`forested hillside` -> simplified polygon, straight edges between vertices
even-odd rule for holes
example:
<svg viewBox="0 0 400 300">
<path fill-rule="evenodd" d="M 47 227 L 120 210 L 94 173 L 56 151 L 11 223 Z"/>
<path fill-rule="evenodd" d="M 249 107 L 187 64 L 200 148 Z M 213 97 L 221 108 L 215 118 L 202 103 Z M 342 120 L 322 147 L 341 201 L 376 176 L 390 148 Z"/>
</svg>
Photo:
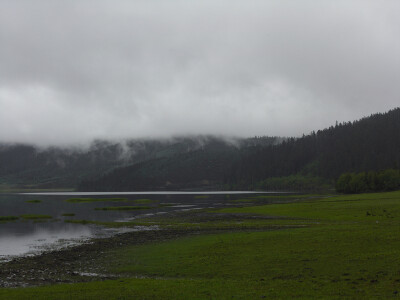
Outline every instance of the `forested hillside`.
<svg viewBox="0 0 400 300">
<path fill-rule="evenodd" d="M 283 177 L 293 175 L 314 176 L 331 181 L 336 180 L 341 173 L 348 172 L 375 171 L 392 168 L 397 170 L 400 166 L 400 109 L 398 108 L 383 114 L 375 114 L 357 121 L 337 124 L 326 129 L 317 131 L 298 139 L 290 139 L 276 146 L 261 148 L 255 152 L 243 155 L 238 163 L 233 166 L 230 182 L 239 185 L 247 185 L 257 182 L 259 187 L 263 186 L 262 181 L 272 177 Z"/>
<path fill-rule="evenodd" d="M 209 188 L 220 189 L 222 182 L 227 180 L 226 175 L 226 168 L 234 161 L 239 160 L 239 150 L 235 147 L 228 147 L 224 142 L 216 140 L 200 149 L 190 152 L 169 157 L 165 157 L 143 162 L 130 166 L 117 169 L 102 177 L 100 179 L 88 180 L 82 183 L 80 187 L 81 190 L 137 190 L 172 189 L 176 190 L 190 188 Z"/>
<path fill-rule="evenodd" d="M 67 149 L 54 147 L 42 149 L 29 145 L 16 145 L 0 144 L 0 187 L 51 188 L 78 188 L 82 190 L 134 190 L 167 189 L 287 189 L 303 190 L 329 186 L 333 187 L 341 173 L 377 172 L 388 169 L 400 170 L 400 108 L 385 113 L 375 114 L 357 121 L 337 124 L 328 128 L 311 133 L 300 138 L 259 137 L 244 139 L 230 139 L 207 136 L 186 137 L 158 140 L 130 140 L 122 142 L 96 141 L 85 149 Z"/>
<path fill-rule="evenodd" d="M 89 147 L 62 148 L 58 147 L 40 148 L 31 145 L 13 144 L 0 144 L 0 187 L 5 188 L 76 188 L 79 182 L 89 179 L 99 178 L 117 168 L 141 163 L 147 161 L 161 161 L 178 156 L 186 157 L 188 153 L 196 152 L 197 150 L 207 148 L 209 144 L 219 142 L 219 151 L 224 153 L 226 157 L 237 151 L 238 147 L 246 146 L 263 145 L 280 142 L 282 138 L 275 138 L 225 139 L 209 136 L 191 136 L 189 137 L 178 137 L 166 139 L 145 139 L 127 140 L 119 142 L 101 141 L 95 141 Z M 187 166 L 182 164 L 183 169 Z"/>
<path fill-rule="evenodd" d="M 259 137 L 229 141 L 214 137 L 210 137 L 204 145 L 192 151 L 184 153 L 177 153 L 171 156 L 152 159 L 125 167 L 117 169 L 99 178 L 95 177 L 91 179 L 83 181 L 79 187 L 80 190 L 118 190 L 181 189 L 190 189 L 194 188 L 207 189 L 218 189 L 227 188 L 226 184 L 229 182 L 229 171 L 232 164 L 240 159 L 242 151 L 250 151 L 259 147 L 265 147 L 281 143 L 285 139 L 277 137 Z"/>
<path fill-rule="evenodd" d="M 310 189 L 326 184 L 332 187 L 339 176 L 345 172 L 377 171 L 387 169 L 400 169 L 400 109 L 396 108 L 386 113 L 375 114 L 357 121 L 344 123 L 338 123 L 326 129 L 317 131 L 299 138 L 293 138 L 285 140 L 281 143 L 247 145 L 236 150 L 228 152 L 214 144 L 210 147 L 201 149 L 182 155 L 178 154 L 167 158 L 152 160 L 119 169 L 97 179 L 82 182 L 79 189 L 86 190 L 129 190 L 195 188 L 264 189 Z"/>
</svg>

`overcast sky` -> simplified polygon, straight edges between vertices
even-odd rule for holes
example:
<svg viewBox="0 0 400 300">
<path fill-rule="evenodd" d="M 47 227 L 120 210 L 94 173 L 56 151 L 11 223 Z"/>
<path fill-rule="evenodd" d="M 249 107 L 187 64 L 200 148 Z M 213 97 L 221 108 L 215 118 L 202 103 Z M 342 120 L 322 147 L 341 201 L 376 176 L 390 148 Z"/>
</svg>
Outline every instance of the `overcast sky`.
<svg viewBox="0 0 400 300">
<path fill-rule="evenodd" d="M 114 1 L 0 0 L 0 142 L 32 142 L 43 145 L 62 145 L 85 142 L 97 138 L 167 137 L 173 135 L 198 134 L 212 134 L 236 136 L 270 135 L 295 136 L 332 125 L 337 121 L 353 120 L 377 112 L 383 112 L 400 105 L 400 1 L 323 1 L 296 1 L 172 0 Z"/>
</svg>

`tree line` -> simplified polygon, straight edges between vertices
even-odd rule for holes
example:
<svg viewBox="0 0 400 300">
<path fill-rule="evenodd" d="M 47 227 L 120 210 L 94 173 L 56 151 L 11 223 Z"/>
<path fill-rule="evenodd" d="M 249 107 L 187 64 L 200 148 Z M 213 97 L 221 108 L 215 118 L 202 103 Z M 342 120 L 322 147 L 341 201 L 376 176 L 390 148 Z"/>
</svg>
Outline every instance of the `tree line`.
<svg viewBox="0 0 400 300">
<path fill-rule="evenodd" d="M 385 113 L 375 114 L 357 121 L 351 122 L 338 123 L 326 129 L 311 133 L 300 138 L 291 138 L 284 141 L 280 144 L 263 147 L 258 146 L 242 152 L 239 160 L 232 164 L 228 177 L 230 183 L 235 184 L 254 186 L 254 183 L 264 181 L 269 178 L 277 178 L 295 175 L 306 177 L 318 177 L 334 183 L 340 175 L 346 172 L 352 173 L 390 169 L 400 169 L 400 107 Z"/>
<path fill-rule="evenodd" d="M 400 170 L 388 169 L 381 171 L 374 171 L 354 173 L 345 173 L 341 175 L 337 181 L 336 186 L 336 191 L 343 193 L 354 193 L 373 192 L 390 191 L 400 189 Z"/>
<path fill-rule="evenodd" d="M 167 158 L 150 160 L 122 168 L 118 168 L 108 174 L 82 182 L 79 188 L 83 190 L 114 190 L 118 189 L 129 190 L 160 189 L 220 188 L 237 190 L 242 189 L 287 190 L 311 190 L 330 185 L 333 189 L 338 178 L 344 173 L 356 174 L 369 171 L 378 172 L 391 169 L 400 170 L 400 107 L 384 113 L 379 113 L 351 122 L 336 123 L 334 126 L 296 138 L 282 139 L 278 142 L 258 143 L 248 143 L 244 146 L 226 148 L 219 143 L 209 145 L 198 150 L 185 153 L 180 153 Z"/>
</svg>

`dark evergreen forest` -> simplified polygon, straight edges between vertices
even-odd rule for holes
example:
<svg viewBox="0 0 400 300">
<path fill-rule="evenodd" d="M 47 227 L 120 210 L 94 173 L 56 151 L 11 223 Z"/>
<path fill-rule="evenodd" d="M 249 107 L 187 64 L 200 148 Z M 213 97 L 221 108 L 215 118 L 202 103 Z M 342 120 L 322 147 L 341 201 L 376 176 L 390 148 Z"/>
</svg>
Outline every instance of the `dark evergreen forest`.
<svg viewBox="0 0 400 300">
<path fill-rule="evenodd" d="M 161 140 L 131 140 L 121 143 L 102 141 L 95 141 L 87 149 L 64 149 L 55 147 L 42 149 L 29 145 L 14 145 L 0 144 L 0 187 L 35 188 L 78 188 L 82 190 L 140 190 L 219 189 L 302 190 L 333 189 L 340 175 L 345 173 L 354 174 L 374 172 L 379 175 L 384 170 L 400 170 L 400 107 L 385 113 L 375 114 L 353 122 L 338 123 L 328 128 L 297 138 L 257 137 L 245 139 L 230 139 L 208 136 L 185 137 Z M 372 191 L 376 187 L 368 187 Z"/>
<path fill-rule="evenodd" d="M 400 166 L 400 107 L 385 113 L 378 113 L 354 122 L 338 123 L 328 128 L 311 133 L 300 138 L 289 138 L 280 143 L 257 143 L 235 148 L 227 151 L 218 142 L 212 143 L 206 147 L 187 153 L 157 159 L 149 160 L 114 170 L 104 176 L 83 181 L 78 188 L 82 190 L 138 190 L 161 189 L 188 189 L 193 188 L 216 189 L 283 189 L 308 190 L 320 187 L 333 187 L 341 174 L 347 172 L 357 172 L 380 171 L 388 169 L 398 170 Z"/>
<path fill-rule="evenodd" d="M 241 185 L 249 185 L 273 177 L 283 177 L 292 175 L 313 176 L 333 182 L 343 173 L 348 172 L 378 171 L 388 169 L 399 169 L 400 165 L 400 109 L 398 108 L 383 114 L 375 114 L 357 121 L 337 124 L 326 129 L 317 131 L 297 139 L 291 138 L 279 145 L 262 148 L 258 146 L 252 153 L 243 153 L 239 161 L 233 165 L 231 173 L 231 182 Z"/>
<path fill-rule="evenodd" d="M 259 145 L 263 146 L 280 143 L 283 139 L 278 137 L 268 137 L 237 139 L 229 139 L 210 136 L 189 136 L 187 137 L 177 137 L 165 139 L 135 139 L 120 141 L 111 141 L 97 140 L 85 147 L 72 147 L 68 148 L 56 147 L 39 148 L 32 145 L 0 143 L 0 189 L 21 188 L 76 188 L 81 181 L 99 178 L 117 168 L 135 165 L 140 166 L 147 161 L 157 164 L 157 162 L 169 161 L 169 158 L 181 158 L 181 163 L 177 166 L 171 165 L 167 167 L 184 169 L 188 167 L 186 162 L 193 162 L 199 176 L 208 177 L 200 169 L 200 165 L 203 160 L 203 155 L 197 154 L 212 152 L 217 154 L 214 160 L 226 162 L 225 158 L 233 159 L 239 149 Z M 158 174 L 156 170 L 151 170 L 154 177 Z M 150 170 L 146 170 L 145 175 L 149 174 Z M 140 177 L 135 181 L 141 181 Z M 154 186 L 153 182 L 148 186 Z"/>
</svg>

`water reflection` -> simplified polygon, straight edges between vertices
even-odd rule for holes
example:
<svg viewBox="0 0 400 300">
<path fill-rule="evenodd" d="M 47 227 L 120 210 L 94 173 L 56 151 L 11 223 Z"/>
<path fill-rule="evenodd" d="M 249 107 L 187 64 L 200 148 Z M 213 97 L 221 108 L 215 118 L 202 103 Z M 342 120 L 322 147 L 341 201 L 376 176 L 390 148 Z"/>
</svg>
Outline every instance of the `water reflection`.
<svg viewBox="0 0 400 300">
<path fill-rule="evenodd" d="M 53 249 L 57 249 L 79 243 L 95 235 L 99 231 L 92 227 L 74 224 L 59 223 L 45 224 L 20 224 L 16 223 L 11 226 L 8 224 L 2 224 L 0 227 L 0 259 L 7 259 L 13 256 L 17 256 L 25 254 L 34 254 L 46 250 Z"/>
<path fill-rule="evenodd" d="M 192 210 L 207 208 L 222 207 L 228 205 L 233 205 L 235 199 L 258 196 L 253 192 L 141 192 L 101 193 L 70 193 L 41 193 L 19 194 L 0 194 L 0 216 L 13 216 L 20 217 L 17 221 L 5 222 L 0 222 L 0 259 L 5 257 L 36 253 L 51 248 L 61 247 L 81 242 L 95 236 L 109 236 L 119 231 L 107 229 L 103 227 L 66 223 L 65 220 L 117 221 L 122 222 L 155 215 L 166 214 L 172 212 Z M 65 200 L 76 196 L 91 198 L 87 196 L 96 196 L 96 199 L 104 198 L 104 201 L 94 202 L 72 203 Z M 52 216 L 45 222 L 37 222 L 20 218 L 25 214 L 35 214 Z M 142 206 L 146 206 L 139 210 L 104 210 L 98 209 L 120 206 Z M 106 200 L 116 195 L 124 195 L 125 201 L 121 202 Z M 125 229 L 120 230 L 143 230 L 147 228 Z"/>
</svg>

